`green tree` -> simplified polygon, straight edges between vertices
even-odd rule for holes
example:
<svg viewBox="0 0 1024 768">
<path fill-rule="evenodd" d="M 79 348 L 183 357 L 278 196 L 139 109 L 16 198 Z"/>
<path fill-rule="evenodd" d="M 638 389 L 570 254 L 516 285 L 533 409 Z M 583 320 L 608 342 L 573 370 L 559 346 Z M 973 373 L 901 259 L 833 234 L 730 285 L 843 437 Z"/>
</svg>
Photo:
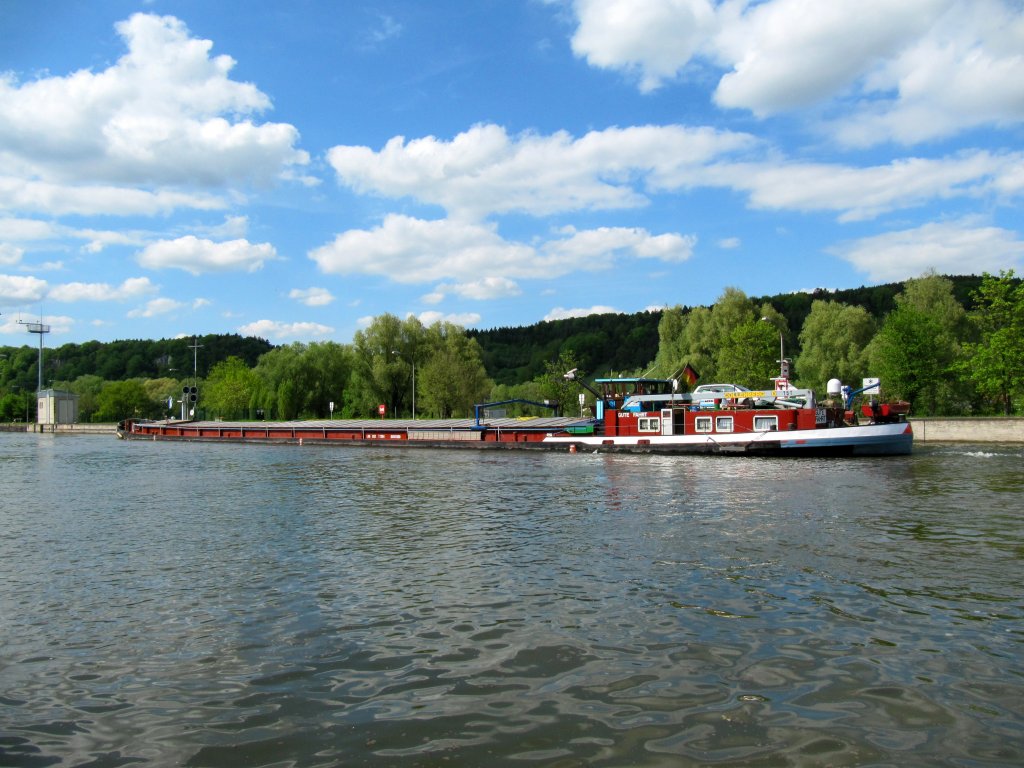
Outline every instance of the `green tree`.
<svg viewBox="0 0 1024 768">
<path fill-rule="evenodd" d="M 777 346 L 778 334 L 770 323 L 749 320 L 734 327 L 720 349 L 718 357 L 717 376 L 724 381 L 739 382 L 755 388 L 772 388 L 771 378 L 778 375 L 779 369 L 777 362 Z"/>
<path fill-rule="evenodd" d="M 829 379 L 837 378 L 856 389 L 868 372 L 868 360 L 867 349 L 876 330 L 875 321 L 865 309 L 833 301 L 815 300 L 800 332 L 800 353 L 796 361 L 800 385 L 823 393 Z"/>
<path fill-rule="evenodd" d="M 946 369 L 942 357 L 933 342 L 938 333 L 938 326 L 934 318 L 915 308 L 901 305 L 889 315 L 871 343 L 869 352 L 873 370 L 877 372 L 884 392 L 892 396 L 910 401 L 917 411 L 933 415 L 936 411 L 936 390 Z"/>
<path fill-rule="evenodd" d="M 230 419 L 247 417 L 252 396 L 256 386 L 256 376 L 243 360 L 236 357 L 228 357 L 227 359 L 214 365 L 205 381 L 202 393 L 203 405 L 205 410 L 215 415 Z"/>
<path fill-rule="evenodd" d="M 955 370 L 960 350 L 960 341 L 966 329 L 965 312 L 953 294 L 952 281 L 933 274 L 927 274 L 920 278 L 907 281 L 903 292 L 895 296 L 896 309 L 886 317 L 879 332 L 869 346 L 869 357 L 873 370 L 879 377 L 884 391 L 911 401 L 917 412 L 931 415 L 954 412 L 959 397 Z"/>
<path fill-rule="evenodd" d="M 412 413 L 412 366 L 421 364 L 425 337 L 424 326 L 412 315 L 404 321 L 391 314 L 385 314 L 375 318 L 366 329 L 355 333 L 353 341 L 353 363 L 352 386 L 354 390 L 354 400 L 363 413 L 375 412 L 377 402 L 386 404 L 389 414 Z"/>
<path fill-rule="evenodd" d="M 482 361 L 478 341 L 467 336 L 461 327 L 448 323 L 436 323 L 427 329 L 428 358 L 419 371 L 418 381 L 423 409 L 438 417 L 445 418 L 457 415 L 468 416 L 472 414 L 474 404 L 483 402 L 494 383 L 487 377 Z"/>
<path fill-rule="evenodd" d="M 979 393 L 998 402 L 1004 414 L 1009 415 L 1014 412 L 1014 399 L 1024 392 L 1024 284 L 1014 278 L 1014 271 L 1002 271 L 998 277 L 985 273 L 981 285 L 974 294 L 975 308 L 970 317 L 979 334 L 979 342 L 965 345 L 965 363 L 961 368 L 974 383 Z"/>
<path fill-rule="evenodd" d="M 565 350 L 556 359 L 547 361 L 545 373 L 536 379 L 543 399 L 557 406 L 558 412 L 563 415 L 571 415 L 577 413 L 579 408 L 579 395 L 582 390 L 578 384 L 565 378 L 565 373 L 577 368 L 575 374 L 577 378 L 582 378 L 586 375 L 584 371 L 580 370 L 577 359 L 573 351 Z"/>
<path fill-rule="evenodd" d="M 133 379 L 124 381 L 106 382 L 97 396 L 97 410 L 93 417 L 93 422 L 116 422 L 128 418 L 153 418 L 158 415 L 161 405 L 150 399 L 141 380 Z"/>
</svg>

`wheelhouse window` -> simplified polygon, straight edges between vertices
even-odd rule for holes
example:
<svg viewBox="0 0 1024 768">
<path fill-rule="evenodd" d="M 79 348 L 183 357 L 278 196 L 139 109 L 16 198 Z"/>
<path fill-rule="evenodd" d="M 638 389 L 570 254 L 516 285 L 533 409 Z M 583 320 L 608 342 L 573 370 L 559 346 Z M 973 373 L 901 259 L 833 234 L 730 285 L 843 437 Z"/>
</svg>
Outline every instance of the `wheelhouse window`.
<svg viewBox="0 0 1024 768">
<path fill-rule="evenodd" d="M 778 431 L 778 416 L 755 416 L 753 425 L 754 431 L 759 432 L 774 431 Z"/>
<path fill-rule="evenodd" d="M 655 433 L 660 432 L 661 428 L 660 418 L 656 417 L 650 417 L 648 418 L 640 418 L 638 421 L 638 430 L 641 432 L 653 432 Z"/>
<path fill-rule="evenodd" d="M 717 416 L 715 422 L 715 428 L 717 432 L 732 432 L 734 429 L 734 417 L 730 416 Z"/>
<path fill-rule="evenodd" d="M 698 416 L 695 420 L 695 431 L 698 432 L 708 433 L 712 432 L 712 427 L 713 421 L 711 416 Z"/>
</svg>

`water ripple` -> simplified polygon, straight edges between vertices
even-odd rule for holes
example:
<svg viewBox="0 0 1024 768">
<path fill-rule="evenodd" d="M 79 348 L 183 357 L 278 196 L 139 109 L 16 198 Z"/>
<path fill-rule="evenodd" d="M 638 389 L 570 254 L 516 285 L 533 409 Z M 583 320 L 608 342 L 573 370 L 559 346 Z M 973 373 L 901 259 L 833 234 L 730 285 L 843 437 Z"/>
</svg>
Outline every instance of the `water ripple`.
<svg viewBox="0 0 1024 768">
<path fill-rule="evenodd" d="M 1023 551 L 1020 451 L 996 449 L 965 465 L 963 449 L 921 450 L 912 457 L 846 462 L 149 444 L 0 434 L 5 495 L 0 514 L 0 765 L 378 766 L 535 764 L 549 766 L 1008 764 L 1024 762 L 1021 666 L 1024 608 L 1016 576 Z"/>
</svg>

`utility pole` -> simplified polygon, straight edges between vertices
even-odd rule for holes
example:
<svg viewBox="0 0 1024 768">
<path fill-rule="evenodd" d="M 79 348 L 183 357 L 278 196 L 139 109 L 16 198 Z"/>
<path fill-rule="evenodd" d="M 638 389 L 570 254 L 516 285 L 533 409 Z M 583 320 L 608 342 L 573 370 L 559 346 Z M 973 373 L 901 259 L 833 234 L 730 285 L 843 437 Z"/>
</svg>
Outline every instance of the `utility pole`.
<svg viewBox="0 0 1024 768">
<path fill-rule="evenodd" d="M 18 320 L 19 324 L 25 325 L 30 333 L 39 333 L 38 383 L 37 390 L 37 398 L 39 393 L 43 388 L 43 336 L 51 330 L 50 326 L 42 323 L 42 315 L 39 323 Z"/>
</svg>

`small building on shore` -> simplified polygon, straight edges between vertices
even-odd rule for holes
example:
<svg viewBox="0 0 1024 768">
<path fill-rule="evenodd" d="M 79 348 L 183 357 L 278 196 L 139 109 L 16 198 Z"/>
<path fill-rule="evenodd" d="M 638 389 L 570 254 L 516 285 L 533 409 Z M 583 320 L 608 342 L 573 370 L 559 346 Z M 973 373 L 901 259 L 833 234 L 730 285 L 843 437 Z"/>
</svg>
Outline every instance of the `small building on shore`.
<svg viewBox="0 0 1024 768">
<path fill-rule="evenodd" d="M 77 423 L 79 414 L 79 397 L 76 393 L 60 390 L 48 389 L 37 392 L 37 423 L 44 425 L 71 424 Z"/>
</svg>

